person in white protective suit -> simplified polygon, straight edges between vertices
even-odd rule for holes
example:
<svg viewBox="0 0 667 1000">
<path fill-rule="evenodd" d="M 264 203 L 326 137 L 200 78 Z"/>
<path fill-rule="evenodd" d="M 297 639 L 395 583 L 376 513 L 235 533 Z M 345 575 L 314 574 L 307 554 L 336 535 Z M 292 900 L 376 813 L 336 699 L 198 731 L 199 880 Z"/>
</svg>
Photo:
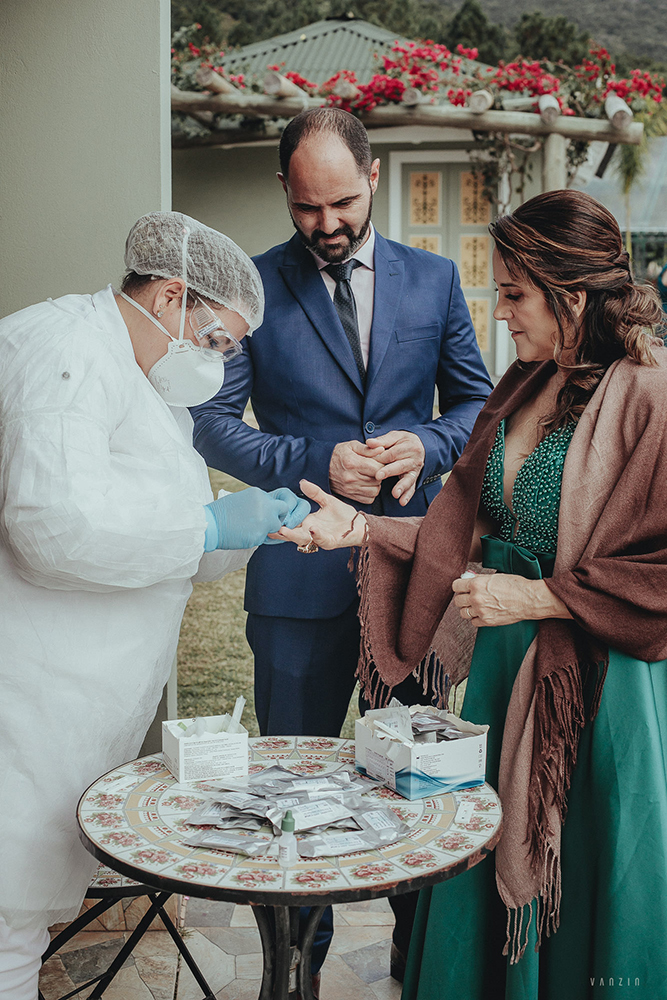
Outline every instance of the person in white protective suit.
<svg viewBox="0 0 667 1000">
<path fill-rule="evenodd" d="M 222 385 L 226 361 L 242 350 L 240 341 L 262 322 L 264 297 L 260 277 L 252 261 L 228 238 L 179 213 L 154 213 L 138 220 L 127 239 L 123 293 L 109 287 L 93 295 L 69 295 L 32 306 L 0 321 L 0 770 L 0 1000 L 36 1000 L 40 957 L 48 942 L 47 926 L 76 916 L 96 864 L 79 843 L 74 815 L 79 795 L 98 775 L 136 756 L 155 711 L 174 659 L 182 615 L 197 572 L 210 579 L 245 563 L 253 546 L 269 541 L 268 534 L 300 523 L 311 507 L 288 490 L 244 490 L 213 501 L 204 460 L 191 447 L 191 420 L 185 407 L 210 399 Z"/>
</svg>

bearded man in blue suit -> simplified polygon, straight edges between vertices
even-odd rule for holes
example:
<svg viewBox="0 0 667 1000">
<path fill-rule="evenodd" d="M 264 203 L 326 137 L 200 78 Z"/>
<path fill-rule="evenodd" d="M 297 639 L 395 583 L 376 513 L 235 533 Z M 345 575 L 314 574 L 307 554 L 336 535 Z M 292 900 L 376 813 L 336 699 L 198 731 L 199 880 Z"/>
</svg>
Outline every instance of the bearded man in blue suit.
<svg viewBox="0 0 667 1000">
<path fill-rule="evenodd" d="M 351 114 L 335 109 L 317 109 L 300 114 L 285 129 L 280 145 L 281 179 L 296 232 L 294 238 L 255 258 L 266 292 L 265 320 L 241 355 L 226 367 L 225 382 L 216 398 L 194 409 L 195 445 L 210 465 L 267 491 L 285 485 L 296 491 L 303 477 L 369 513 L 422 516 L 465 445 L 477 415 L 491 389 L 453 261 L 387 240 L 373 229 L 369 215 L 379 176 L 379 160 L 372 160 L 366 130 Z M 359 644 L 356 588 L 345 551 L 300 554 L 292 544 L 262 545 L 249 562 L 245 597 L 249 640 L 255 654 L 255 695 L 261 734 L 339 736 L 352 692 Z M 349 341 L 349 311 L 341 320 L 335 302 L 338 284 L 351 287 L 358 328 L 358 348 Z M 338 281 L 325 268 L 350 259 L 357 263 L 348 282 Z M 249 397 L 260 429 L 248 426 L 242 418 Z M 438 390 L 440 416 L 433 419 L 434 388 Z"/>
<path fill-rule="evenodd" d="M 303 112 L 285 127 L 280 145 L 281 180 L 296 233 L 291 240 L 255 258 L 266 292 L 265 320 L 241 355 L 227 366 L 223 388 L 213 400 L 194 409 L 195 445 L 209 465 L 268 491 L 283 485 L 297 491 L 304 477 L 371 514 L 422 516 L 467 442 L 477 415 L 492 387 L 482 360 L 454 262 L 435 255 L 386 240 L 371 226 L 371 207 L 379 176 L 379 160 L 372 159 L 367 133 L 359 121 L 347 112 L 331 108 Z M 255 657 L 255 703 L 261 734 L 339 736 L 354 685 L 359 646 L 356 586 L 343 551 L 302 554 L 292 544 L 262 545 L 249 562 L 246 587 L 247 635 Z M 411 678 L 393 692 L 406 704 L 423 700 L 420 687 Z M 260 429 L 249 427 L 242 418 L 249 397 Z M 434 388 L 438 390 L 440 416 L 433 418 Z"/>
</svg>

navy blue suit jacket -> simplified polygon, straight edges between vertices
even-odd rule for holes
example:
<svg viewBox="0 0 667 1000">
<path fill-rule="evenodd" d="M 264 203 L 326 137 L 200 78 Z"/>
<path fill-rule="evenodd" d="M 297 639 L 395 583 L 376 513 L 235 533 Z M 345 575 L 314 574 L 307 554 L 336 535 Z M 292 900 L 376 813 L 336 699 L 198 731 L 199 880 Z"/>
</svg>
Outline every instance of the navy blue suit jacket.
<svg viewBox="0 0 667 1000">
<path fill-rule="evenodd" d="M 333 449 L 338 442 L 367 439 L 399 428 L 416 433 L 425 446 L 425 462 L 413 499 L 404 508 L 390 494 L 396 480 L 384 481 L 381 493 L 383 513 L 390 516 L 423 515 L 440 488 L 440 476 L 451 469 L 466 443 L 477 415 L 492 387 L 480 354 L 454 262 L 436 255 L 389 241 L 376 234 L 374 307 L 366 385 L 362 384 L 348 340 L 312 255 L 296 236 L 255 259 L 267 292 L 264 324 L 244 344 L 244 353 L 226 366 L 224 385 L 215 398 L 192 410 L 195 423 L 195 445 L 209 465 L 268 491 L 285 485 L 298 493 L 300 479 L 306 478 L 329 492 L 329 467 Z M 347 567 L 349 549 L 303 555 L 290 543 L 259 547 L 248 566 L 245 605 L 250 613 L 295 618 L 328 618 L 342 613 L 356 597 L 355 582 Z M 249 396 L 260 430 L 250 427 L 241 420 Z M 440 416 L 433 420 L 434 387 L 438 388 Z"/>
</svg>

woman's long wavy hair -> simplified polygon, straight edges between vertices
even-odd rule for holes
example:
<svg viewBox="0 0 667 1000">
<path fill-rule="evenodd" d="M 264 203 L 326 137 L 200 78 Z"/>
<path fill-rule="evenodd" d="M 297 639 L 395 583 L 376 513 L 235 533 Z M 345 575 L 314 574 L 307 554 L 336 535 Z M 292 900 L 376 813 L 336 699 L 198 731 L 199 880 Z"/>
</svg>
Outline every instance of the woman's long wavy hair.
<svg viewBox="0 0 667 1000">
<path fill-rule="evenodd" d="M 636 285 L 618 225 L 612 214 L 592 197 L 576 190 L 556 190 L 532 198 L 510 215 L 500 218 L 488 227 L 502 261 L 514 279 L 527 280 L 542 291 L 559 328 L 553 357 L 567 378 L 558 395 L 555 410 L 543 420 L 544 433 L 578 419 L 607 369 L 616 360 L 626 355 L 642 365 L 655 365 L 652 328 L 663 318 L 657 295 L 650 285 Z M 579 319 L 573 311 L 571 293 L 586 292 L 586 304 Z M 573 351 L 565 364 L 562 355 Z"/>
</svg>

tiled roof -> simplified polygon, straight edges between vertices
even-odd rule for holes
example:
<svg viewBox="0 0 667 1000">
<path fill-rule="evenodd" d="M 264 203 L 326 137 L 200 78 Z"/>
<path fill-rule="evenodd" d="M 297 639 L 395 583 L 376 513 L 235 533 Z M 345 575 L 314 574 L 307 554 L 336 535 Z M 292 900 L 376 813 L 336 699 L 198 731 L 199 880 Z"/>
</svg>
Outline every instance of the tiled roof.
<svg viewBox="0 0 667 1000">
<path fill-rule="evenodd" d="M 359 82 L 366 82 L 379 69 L 379 60 L 372 58 L 375 52 L 388 51 L 397 38 L 396 34 L 365 21 L 356 20 L 323 20 L 285 34 L 246 46 L 227 55 L 224 60 L 225 69 L 229 72 L 263 75 L 268 65 L 285 63 L 284 70 L 294 70 L 314 83 L 322 83 L 343 68 L 355 71 Z M 398 36 L 399 42 L 407 40 Z"/>
</svg>

